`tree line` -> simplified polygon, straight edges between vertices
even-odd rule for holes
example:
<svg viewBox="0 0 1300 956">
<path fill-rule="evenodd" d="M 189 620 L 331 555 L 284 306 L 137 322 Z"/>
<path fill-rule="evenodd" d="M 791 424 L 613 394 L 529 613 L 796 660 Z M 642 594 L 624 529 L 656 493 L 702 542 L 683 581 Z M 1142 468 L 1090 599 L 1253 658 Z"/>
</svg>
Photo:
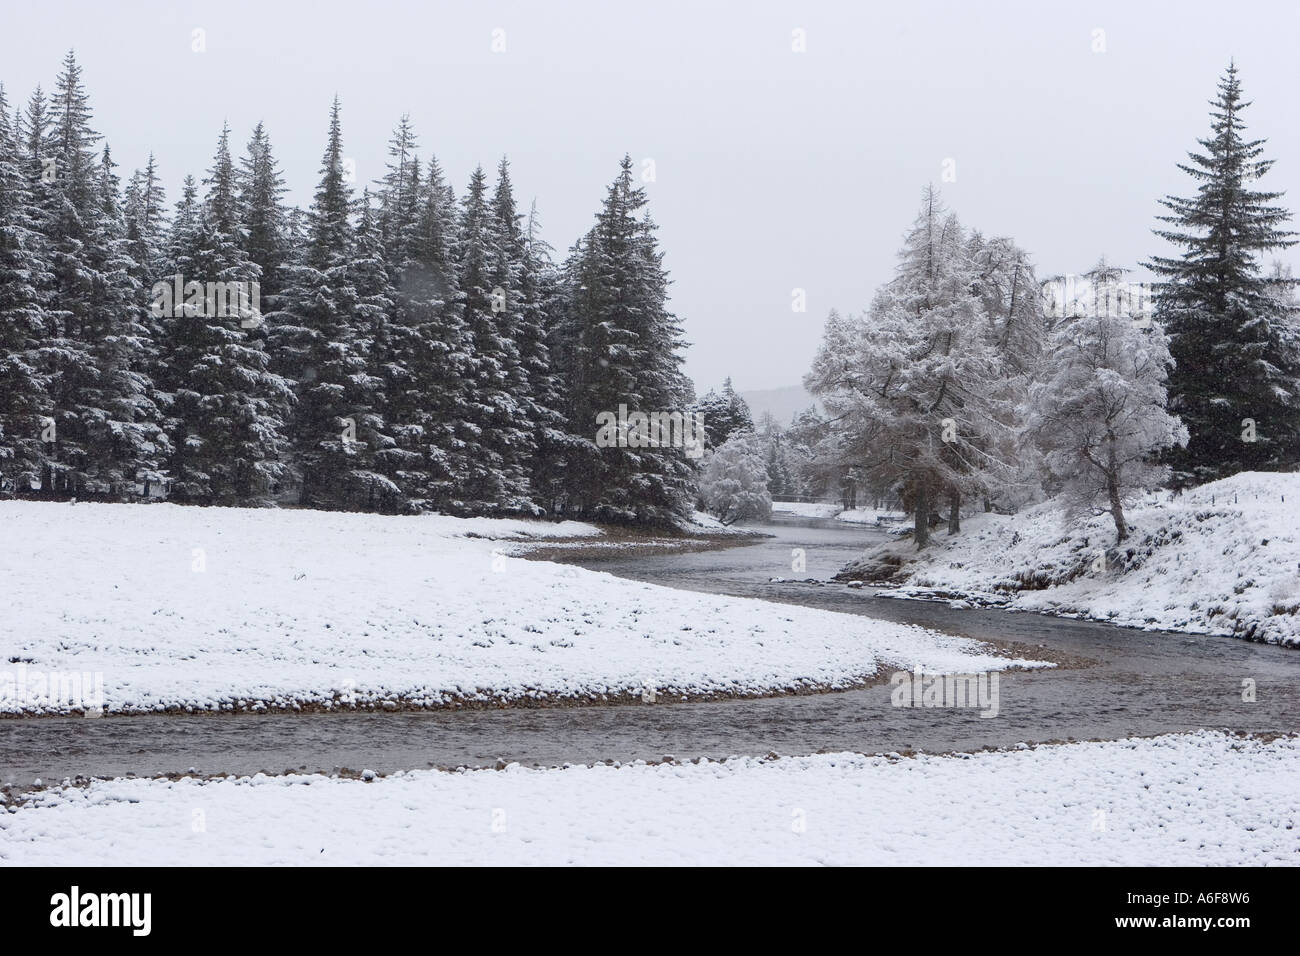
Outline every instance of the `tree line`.
<svg viewBox="0 0 1300 956">
<path fill-rule="evenodd" d="M 268 130 L 259 122 L 238 159 L 228 125 L 217 137 L 212 165 L 201 178 L 185 177 L 178 199 L 169 205 L 155 158 L 121 182 L 109 146 L 96 131 L 80 67 L 70 52 L 50 95 L 37 88 L 24 106 L 10 105 L 0 85 L 0 496 L 126 501 L 163 495 L 178 503 L 254 506 L 282 504 L 380 512 L 566 516 L 618 522 L 666 523 L 691 510 L 695 466 L 678 447 L 597 447 L 595 414 L 623 406 L 650 411 L 686 410 L 695 398 L 682 366 L 682 329 L 666 303 L 669 280 L 644 192 L 625 156 L 590 229 L 558 263 L 542 234 L 536 207 L 520 210 L 504 157 L 493 181 L 478 167 L 458 197 L 434 155 L 421 157 L 416 131 L 404 116 L 393 133 L 383 177 L 358 193 L 345 158 L 341 106 L 333 100 L 315 195 L 308 209 L 291 208 Z"/>
</svg>

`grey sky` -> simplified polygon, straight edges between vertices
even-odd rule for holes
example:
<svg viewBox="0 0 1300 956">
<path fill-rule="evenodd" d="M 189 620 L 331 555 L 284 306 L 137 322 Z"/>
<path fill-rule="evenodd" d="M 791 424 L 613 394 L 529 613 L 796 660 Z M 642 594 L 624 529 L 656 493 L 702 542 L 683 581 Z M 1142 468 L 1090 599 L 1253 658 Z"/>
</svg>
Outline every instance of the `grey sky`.
<svg viewBox="0 0 1300 956">
<path fill-rule="evenodd" d="M 927 181 L 940 182 L 944 159 L 955 160 L 956 182 L 943 184 L 945 198 L 967 226 L 1013 237 L 1031 252 L 1041 274 L 1083 271 L 1104 252 L 1113 263 L 1129 266 L 1158 249 L 1150 233 L 1160 194 L 1191 189 L 1175 165 L 1207 130 L 1207 101 L 1229 57 L 1235 57 L 1251 108 L 1246 121 L 1278 162 L 1263 185 L 1288 191 L 1288 205 L 1300 209 L 1300 128 L 1293 119 L 1300 82 L 1300 5 L 1283 2 L 1194 3 L 803 3 L 351 2 L 5 2 L 0 33 L 0 76 L 12 101 L 23 102 L 38 82 L 51 89 L 64 51 L 76 48 L 101 131 L 125 175 L 156 151 L 173 201 L 182 175 L 206 170 L 223 119 L 241 148 L 256 120 L 265 120 L 297 203 L 306 204 L 315 185 L 331 96 L 342 96 L 346 153 L 356 161 L 359 185 L 381 175 L 391 127 L 408 111 L 420 135 L 422 157 L 435 152 L 460 193 L 475 163 L 491 168 L 508 153 L 521 205 L 536 196 L 546 237 L 560 254 L 587 228 L 623 153 L 655 162 L 656 181 L 647 186 L 673 278 L 673 303 L 692 343 L 686 369 L 704 389 L 730 375 L 742 390 L 796 384 L 809 366 L 828 308 L 858 311 L 892 270 L 897 247 Z M 791 311 L 791 290 L 807 289 L 807 313 Z M 206 53 L 191 52 L 195 28 L 206 30 Z M 792 52 L 794 29 L 806 30 L 806 53 Z M 1097 28 L 1105 31 L 1106 53 L 1092 52 Z M 505 52 L 491 51 L 496 29 L 504 30 Z"/>
</svg>

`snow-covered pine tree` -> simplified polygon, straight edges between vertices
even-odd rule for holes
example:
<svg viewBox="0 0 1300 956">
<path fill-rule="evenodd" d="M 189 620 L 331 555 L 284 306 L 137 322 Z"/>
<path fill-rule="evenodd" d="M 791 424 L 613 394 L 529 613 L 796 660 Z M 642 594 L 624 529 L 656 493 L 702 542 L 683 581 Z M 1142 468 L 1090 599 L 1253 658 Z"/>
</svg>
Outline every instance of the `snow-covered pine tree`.
<svg viewBox="0 0 1300 956">
<path fill-rule="evenodd" d="M 18 144 L 22 160 L 26 165 L 30 182 L 34 183 L 41 180 L 43 168 L 41 160 L 45 151 L 46 139 L 50 123 L 49 100 L 39 83 L 30 97 L 24 111 L 15 110 L 15 138 Z"/>
<path fill-rule="evenodd" d="M 666 305 L 668 280 L 655 236 L 655 224 L 644 211 L 647 200 L 643 188 L 634 185 L 631 158 L 625 155 L 594 226 L 574 248 L 566 268 L 566 315 L 558 335 L 570 433 L 582 440 L 585 455 L 571 454 L 567 465 L 565 510 L 588 517 L 619 522 L 669 523 L 690 510 L 695 468 L 680 447 L 596 446 L 597 414 L 616 414 L 622 404 L 631 412 L 687 412 L 690 384 L 681 371 L 682 330 Z"/>
<path fill-rule="evenodd" d="M 427 175 L 421 180 L 417 164 L 400 177 L 394 164 L 381 189 L 390 192 L 380 203 L 387 203 L 390 217 L 387 256 L 405 256 L 401 261 L 390 261 L 389 267 L 395 287 L 393 313 L 382 348 L 380 365 L 385 399 L 384 415 L 396 443 L 381 455 L 381 468 L 401 487 L 411 511 L 456 510 L 461 478 L 467 471 L 468 397 L 469 342 L 457 297 L 457 268 L 454 260 L 455 210 L 448 200 L 443 175 L 436 158 L 430 158 Z M 405 203 L 397 194 L 398 186 L 410 192 Z M 402 209 L 408 201 L 416 203 L 413 212 Z"/>
<path fill-rule="evenodd" d="M 168 270 L 172 269 L 179 258 L 184 252 L 184 246 L 189 240 L 189 236 L 196 226 L 201 206 L 198 196 L 198 185 L 192 174 L 187 174 L 182 182 L 181 196 L 176 203 L 165 246 L 165 259 Z"/>
<path fill-rule="evenodd" d="M 547 342 L 549 323 L 548 306 L 555 296 L 555 278 L 548 245 L 543 239 L 534 201 L 525 220 L 517 211 L 507 158 L 502 157 L 490 209 L 499 235 L 493 278 L 505 292 L 506 312 L 510 315 L 512 336 L 517 359 L 510 390 L 519 406 L 520 424 L 528 430 L 523 464 L 529 476 L 529 491 L 538 506 L 549 511 L 552 503 L 532 483 L 532 476 L 540 474 L 545 481 L 546 469 L 538 460 L 544 446 L 552 447 L 564 422 L 557 409 L 560 398 Z"/>
<path fill-rule="evenodd" d="M 278 297 L 286 280 L 285 269 L 295 256 L 283 197 L 287 190 L 279 165 L 274 157 L 269 136 L 262 122 L 257 122 L 236 173 L 238 207 L 243 238 L 242 245 L 248 257 L 260 270 L 260 294 L 263 312 L 269 313 L 279 307 Z"/>
<path fill-rule="evenodd" d="M 694 410 L 703 416 L 708 448 L 719 448 L 734 434 L 741 431 L 753 430 L 754 426 L 751 413 L 746 402 L 734 389 L 730 378 L 726 377 L 721 393 L 711 389 L 695 403 Z"/>
<path fill-rule="evenodd" d="M 290 429 L 302 505 L 310 507 L 395 510 L 401 506 L 388 480 L 374 468 L 373 454 L 388 445 L 380 406 L 382 383 L 372 366 L 373 328 L 351 267 L 356 241 L 351 220 L 352 199 L 344 168 L 339 100 L 334 98 L 320 180 L 311 209 L 304 260 L 287 270 L 288 285 L 281 294 L 282 309 L 267 316 L 268 333 L 277 371 L 296 383 L 297 402 Z"/>
<path fill-rule="evenodd" d="M 375 468 L 395 484 L 408 510 L 417 512 L 431 507 L 422 444 L 425 398 L 417 384 L 416 365 L 421 359 L 420 332 L 412 321 L 415 314 L 405 290 L 405 274 L 413 268 L 410 258 L 416 243 L 423 191 L 416 136 L 408 115 L 403 115 L 388 146 L 390 159 L 377 190 L 378 209 L 373 219 L 386 278 L 387 315 L 371 350 L 371 365 L 381 382 L 381 412 L 392 440 L 375 452 Z"/>
<path fill-rule="evenodd" d="M 790 450 L 782 428 L 770 412 L 764 412 L 757 423 L 755 432 L 759 437 L 767 470 L 769 491 L 775 496 L 799 495 L 790 458 Z"/>
<path fill-rule="evenodd" d="M 99 378 L 83 392 L 82 402 L 88 404 L 87 421 L 88 452 L 98 478 L 97 493 L 124 499 L 139 489 L 143 493 L 162 482 L 169 443 L 164 429 L 156 385 L 150 375 L 154 348 L 147 319 L 144 287 L 136 276 L 137 267 L 119 202 L 119 186 L 108 146 L 104 147 L 99 173 L 99 202 L 87 246 L 87 260 L 97 275 L 91 297 L 92 354 Z"/>
<path fill-rule="evenodd" d="M 93 144 L 101 137 L 90 128 L 91 110 L 75 57 L 69 53 L 58 80 L 45 131 L 33 154 L 41 170 L 36 182 L 38 222 L 48 249 L 52 280 L 46 312 L 51 333 L 41 348 L 43 371 L 49 375 L 55 435 L 43 488 L 46 494 L 124 499 L 132 495 L 137 479 L 155 480 L 164 448 L 147 368 L 148 329 L 143 325 L 143 296 L 134 268 L 119 203 L 119 185 L 107 148 L 97 161 Z M 27 134 L 33 137 L 40 124 L 32 120 Z"/>
<path fill-rule="evenodd" d="M 1199 184 L 1193 198 L 1167 197 L 1160 202 L 1169 212 L 1157 218 L 1170 226 L 1154 230 L 1156 235 L 1183 249 L 1181 257 L 1153 257 L 1148 265 L 1158 276 L 1155 317 L 1168 334 L 1175 365 L 1168 381 L 1170 409 L 1181 418 L 1191 435 L 1185 448 L 1170 451 L 1177 485 L 1209 481 L 1241 471 L 1294 468 L 1300 459 L 1300 357 L 1285 343 L 1284 326 L 1288 323 L 1271 292 L 1275 283 L 1261 273 L 1260 253 L 1294 245 L 1294 234 L 1284 228 L 1290 213 L 1274 203 L 1282 194 L 1248 188 L 1269 170 L 1273 161 L 1262 159 L 1264 140 L 1246 140 L 1242 113 L 1246 107 L 1235 65 L 1230 64 L 1212 104 L 1211 135 L 1198 141 L 1205 151 L 1189 153 L 1190 162 L 1178 166 Z"/>
<path fill-rule="evenodd" d="M 40 348 L 47 330 L 41 292 L 51 281 L 25 167 L 23 152 L 4 91 L 0 85 L 0 498 L 28 494 L 46 472 L 47 450 L 41 435 L 52 411 Z"/>
<path fill-rule="evenodd" d="M 157 281 L 164 281 L 169 269 L 168 241 L 169 235 L 166 208 L 166 194 L 159 175 L 155 158 L 151 152 L 145 169 L 134 171 L 127 189 L 123 209 L 128 247 L 132 260 L 132 274 L 147 298 L 151 298 L 151 291 Z M 170 402 L 160 384 L 167 375 L 161 365 L 161 349 L 165 330 L 160 319 L 154 316 L 152 308 L 146 308 L 141 321 L 146 331 L 144 347 L 145 368 L 155 386 L 152 396 L 159 410 L 165 410 Z"/>
<path fill-rule="evenodd" d="M 370 391 L 371 412 L 366 416 L 371 473 L 359 476 L 368 498 L 360 505 L 364 510 L 401 511 L 407 508 L 402 487 L 386 473 L 386 455 L 398 448 L 385 414 L 387 399 L 384 391 L 383 362 L 383 343 L 388 342 L 396 292 L 392 285 L 386 264 L 384 244 L 376 222 L 368 188 L 357 202 L 356 223 L 352 252 L 348 259 L 347 278 L 356 295 L 353 326 L 359 348 L 367 358 L 366 374 Z"/>
<path fill-rule="evenodd" d="M 562 310 L 562 277 L 552 261 L 552 247 L 541 238 L 541 226 L 534 200 L 523 230 L 523 254 L 519 301 L 520 316 L 518 340 L 521 361 L 527 373 L 535 410 L 535 441 L 530 481 L 535 502 L 548 514 L 554 514 L 563 501 L 566 463 L 572 450 L 582 451 L 566 428 L 562 410 L 565 402 L 561 389 L 561 377 L 556 368 L 557 357 L 550 348 Z"/>
<path fill-rule="evenodd" d="M 165 247 L 167 232 L 166 209 L 166 193 L 160 179 L 154 155 L 151 153 L 145 168 L 134 172 L 127 187 L 123 208 L 126 225 L 126 234 L 135 266 L 134 275 L 147 290 L 153 283 L 166 269 Z"/>
<path fill-rule="evenodd" d="M 186 179 L 169 242 L 172 266 L 163 283 L 182 282 L 183 299 L 157 300 L 155 321 L 161 326 L 161 383 L 171 399 L 167 423 L 173 449 L 169 464 L 173 497 L 180 502 L 256 506 L 272 505 L 287 474 L 286 420 L 293 401 L 290 383 L 274 372 L 264 344 L 263 315 L 254 307 L 252 288 L 261 273 L 246 253 L 228 127 L 220 135 L 212 169 L 205 180 L 208 192 L 200 205 L 192 176 Z"/>
<path fill-rule="evenodd" d="M 408 245 L 413 227 L 419 215 L 422 190 L 417 136 L 407 114 L 403 113 L 389 143 L 389 159 L 384 177 L 379 181 L 377 225 L 389 267 L 395 277 L 409 256 Z"/>
<path fill-rule="evenodd" d="M 1279 333 L 1282 347 L 1300 355 L 1300 298 L 1297 294 L 1298 281 L 1294 277 L 1291 266 L 1274 259 L 1269 269 L 1268 277 L 1270 293 L 1281 320 L 1279 324 Z"/>
<path fill-rule="evenodd" d="M 1125 502 L 1135 493 L 1159 486 L 1168 475 L 1168 467 L 1154 463 L 1160 452 L 1187 440 L 1187 430 L 1166 409 L 1165 377 L 1172 362 L 1164 332 L 1157 327 L 1141 329 L 1128 317 L 1106 311 L 1065 320 L 1051 335 L 1048 378 L 1031 388 L 1030 434 L 1046 454 L 1046 461 L 1070 517 L 1091 511 L 1111 513 L 1120 543 L 1129 533 L 1123 510 Z"/>
<path fill-rule="evenodd" d="M 515 336 L 515 318 L 508 288 L 509 256 L 501 247 L 507 242 L 487 196 L 486 176 L 480 166 L 473 173 L 461 206 L 456 245 L 461 305 L 470 348 L 468 384 L 468 436 L 459 507 L 477 513 L 530 514 L 537 512 L 530 495 L 529 470 L 533 425 L 528 416 L 529 397 L 521 393 L 523 378 Z"/>
<path fill-rule="evenodd" d="M 48 255 L 50 282 L 44 290 L 48 332 L 41 350 L 43 372 L 48 376 L 55 438 L 48 445 L 47 471 L 40 484 L 43 495 L 81 495 L 88 481 L 89 451 L 81 397 L 82 388 L 97 378 L 87 328 L 95 276 L 87 260 L 88 221 L 94 216 L 94 145 L 99 136 L 91 129 L 88 100 L 74 56 L 69 53 L 48 106 L 39 87 L 29 103 L 25 120 L 37 223 Z M 92 408 L 87 417 L 98 417 Z"/>
</svg>

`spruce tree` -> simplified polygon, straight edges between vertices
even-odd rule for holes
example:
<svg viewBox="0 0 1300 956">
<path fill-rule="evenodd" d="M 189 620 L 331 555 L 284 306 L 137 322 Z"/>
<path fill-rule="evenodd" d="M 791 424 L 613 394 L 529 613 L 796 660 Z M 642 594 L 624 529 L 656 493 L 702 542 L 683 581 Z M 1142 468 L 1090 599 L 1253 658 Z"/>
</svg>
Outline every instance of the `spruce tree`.
<svg viewBox="0 0 1300 956">
<path fill-rule="evenodd" d="M 293 259 L 293 249 L 283 197 L 287 190 L 263 123 L 259 122 L 254 129 L 237 175 L 239 207 L 246 251 L 249 259 L 259 267 L 263 310 L 269 312 L 279 307 L 278 297 L 285 282 L 285 268 Z"/>
<path fill-rule="evenodd" d="M 143 322 L 144 292 L 133 275 L 134 264 L 118 202 L 118 183 L 107 148 L 98 161 L 93 148 L 100 135 L 92 130 L 89 102 L 74 55 L 68 54 L 59 77 L 38 156 L 42 173 L 38 189 L 41 228 L 50 252 L 52 280 L 47 313 L 52 334 L 41 351 L 51 378 L 50 390 L 56 434 L 44 489 L 49 494 L 124 499 L 132 494 L 138 481 L 156 480 L 165 442 L 160 431 L 153 384 L 148 377 L 147 329 Z"/>
<path fill-rule="evenodd" d="M 403 114 L 389 144 L 389 161 L 378 192 L 379 208 L 377 223 L 387 262 L 395 273 L 408 258 L 407 245 L 419 211 L 421 193 L 420 162 L 417 151 L 417 138 L 408 115 Z"/>
<path fill-rule="evenodd" d="M 550 246 L 541 237 L 541 226 L 534 201 L 524 224 L 522 262 L 518 300 L 519 314 L 517 341 L 521 364 L 527 376 L 532 404 L 534 435 L 530 481 L 534 501 L 548 514 L 554 513 L 563 496 L 564 463 L 573 438 L 565 430 L 561 376 L 556 367 L 557 356 L 552 353 L 550 344 L 559 321 L 561 306 L 560 276 L 552 260 Z"/>
<path fill-rule="evenodd" d="M 123 206 L 127 237 L 135 267 L 134 272 L 142 283 L 149 285 L 166 269 L 164 253 L 166 234 L 165 206 L 166 202 L 165 190 L 160 181 L 154 156 L 151 152 L 145 169 L 134 171 L 127 185 Z"/>
<path fill-rule="evenodd" d="M 263 317 L 253 301 L 252 284 L 259 280 L 259 268 L 245 252 L 227 128 L 219 139 L 214 163 L 205 181 L 208 191 L 200 205 L 194 180 L 187 176 L 171 236 L 172 273 L 164 282 L 181 281 L 184 300 L 169 299 L 172 308 L 155 317 L 162 330 L 162 383 L 170 400 L 168 424 L 173 450 L 169 465 L 173 482 L 172 497 L 181 502 L 262 506 L 273 504 L 286 473 L 286 418 L 293 399 L 289 384 L 272 370 L 264 345 Z"/>
<path fill-rule="evenodd" d="M 754 427 L 751 413 L 746 402 L 734 389 L 730 378 L 726 377 L 721 394 L 710 389 L 693 407 L 702 417 L 709 448 L 720 448 L 735 432 L 752 431 Z"/>
<path fill-rule="evenodd" d="M 1168 226 L 1154 230 L 1158 236 L 1184 249 L 1180 257 L 1155 257 L 1147 264 L 1161 279 L 1157 289 L 1156 318 L 1168 334 L 1175 366 L 1169 376 L 1169 410 L 1181 418 L 1191 435 L 1185 448 L 1172 450 L 1168 456 L 1178 485 L 1209 481 L 1243 471 L 1294 468 L 1300 457 L 1300 361 L 1284 337 L 1291 318 L 1274 289 L 1290 279 L 1271 279 L 1261 273 L 1260 253 L 1294 245 L 1293 233 L 1284 228 L 1290 214 L 1275 203 L 1282 193 L 1253 190 L 1248 186 L 1267 172 L 1273 161 L 1262 159 L 1264 140 L 1246 140 L 1242 115 L 1246 106 L 1235 66 L 1230 64 L 1212 104 L 1211 135 L 1198 141 L 1205 151 L 1189 153 L 1190 163 L 1178 164 L 1198 185 L 1195 197 L 1167 197 L 1160 202 L 1169 212 L 1157 218 Z"/>
<path fill-rule="evenodd" d="M 41 436 L 52 412 L 48 376 L 43 370 L 41 348 L 47 325 L 40 290 L 52 281 L 44 255 L 43 239 L 38 230 L 33 201 L 22 158 L 23 152 L 2 86 L 0 86 L 0 498 L 28 494 L 39 484 L 47 466 L 47 447 Z"/>
<path fill-rule="evenodd" d="M 278 370 L 296 383 L 297 403 L 291 429 L 300 505 L 321 508 L 396 510 L 399 506 L 388 481 L 374 469 L 374 455 L 387 445 L 380 406 L 382 382 L 372 373 L 373 329 L 351 265 L 357 246 L 351 218 L 351 190 L 344 174 L 339 100 L 332 104 L 327 145 L 322 162 L 321 177 L 310 213 L 303 261 L 288 270 L 288 285 L 281 294 L 282 309 L 266 317 Z"/>
<path fill-rule="evenodd" d="M 668 281 L 655 236 L 655 225 L 645 211 L 645 189 L 634 185 L 631 159 L 625 155 L 594 226 L 575 248 L 568 265 L 565 324 L 559 335 L 568 405 L 566 411 L 570 433 L 581 440 L 582 454 L 570 454 L 566 471 L 566 511 L 601 520 L 667 525 L 690 510 L 695 469 L 682 447 L 647 447 L 637 435 L 605 448 L 598 444 L 598 414 L 616 414 L 622 404 L 631 412 L 654 413 L 686 412 L 690 387 L 681 370 L 682 330 L 666 305 Z"/>
<path fill-rule="evenodd" d="M 387 328 L 380 365 L 384 382 L 384 416 L 396 443 L 380 455 L 381 468 L 401 487 L 410 511 L 457 510 L 463 478 L 468 472 L 472 448 L 468 386 L 466 382 L 471 360 L 469 338 L 463 322 L 454 249 L 456 211 L 448 200 L 443 175 L 436 158 L 431 158 L 423 180 L 414 166 L 401 180 L 416 205 L 413 215 L 402 210 L 403 203 L 392 193 L 387 200 L 393 216 L 388 254 L 404 256 L 401 262 L 391 264 L 395 284 L 393 317 Z"/>
<path fill-rule="evenodd" d="M 529 464 L 533 436 L 518 351 L 514 338 L 518 302 L 510 301 L 514 270 L 509 251 L 512 238 L 506 234 L 488 199 L 486 177 L 481 167 L 475 169 L 461 206 L 456 245 L 461 305 L 469 344 L 467 450 L 458 506 L 477 513 L 526 514 L 536 513 L 530 497 Z"/>
</svg>

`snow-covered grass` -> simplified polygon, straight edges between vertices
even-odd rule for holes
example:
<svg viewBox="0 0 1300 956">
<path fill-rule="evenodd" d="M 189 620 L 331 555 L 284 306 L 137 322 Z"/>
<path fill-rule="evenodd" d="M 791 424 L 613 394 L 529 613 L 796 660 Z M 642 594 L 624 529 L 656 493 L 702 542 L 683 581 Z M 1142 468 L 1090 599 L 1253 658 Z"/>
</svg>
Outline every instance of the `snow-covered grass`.
<svg viewBox="0 0 1300 956">
<path fill-rule="evenodd" d="M 568 566 L 508 557 L 500 541 L 594 535 L 592 526 L 521 521 L 144 505 L 9 503 L 0 504 L 0 568 L 4 605 L 0 620 L 0 712 L 74 711 L 79 703 L 47 691 L 47 675 L 99 675 L 108 712 L 367 706 L 387 708 L 639 698 L 646 684 L 663 696 L 720 696 L 848 686 L 869 678 L 885 665 L 959 674 L 1031 663 L 998 657 L 973 641 L 861 617 L 663 588 Z"/>
<path fill-rule="evenodd" d="M 841 512 L 840 506 L 832 503 L 808 502 L 788 502 L 772 501 L 772 513 L 793 515 L 801 517 L 818 518 L 832 518 Z"/>
<path fill-rule="evenodd" d="M 899 524 L 905 521 L 906 517 L 903 513 L 888 510 L 869 508 L 859 508 L 839 512 L 837 520 L 848 523 L 876 525 L 881 524 Z"/>
<path fill-rule="evenodd" d="M 761 535 L 761 533 L 752 529 L 728 525 L 706 512 L 695 510 L 688 519 L 681 520 L 676 524 L 679 530 L 692 535 L 723 536 L 750 536 Z"/>
<path fill-rule="evenodd" d="M 367 780 L 312 775 L 209 780 L 122 779 L 35 792 L 0 820 L 0 862 L 10 865 L 178 865 L 525 864 L 1236 865 L 1295 864 L 1300 850 L 1299 738 L 1264 741 L 1202 731 L 1194 734 L 1053 746 L 961 756 L 871 757 L 843 754 L 701 763 L 460 771 L 413 771 Z"/>
<path fill-rule="evenodd" d="M 938 529 L 929 548 L 918 556 L 911 541 L 894 542 L 872 551 L 842 574 L 897 584 L 896 596 L 943 596 L 1147 628 L 1230 635 L 1300 646 L 1300 474 L 1243 473 L 1176 496 L 1157 494 L 1125 511 L 1131 531 L 1128 540 L 1116 548 L 1115 528 L 1108 514 L 1069 524 L 1050 502 L 1013 516 L 982 515 L 963 521 L 963 532 L 955 538 Z"/>
<path fill-rule="evenodd" d="M 904 521 L 906 516 L 901 513 L 884 509 L 858 508 L 845 510 L 835 503 L 774 502 L 772 504 L 772 512 L 812 518 L 832 518 L 846 523 L 871 525 L 896 523 Z"/>
</svg>

